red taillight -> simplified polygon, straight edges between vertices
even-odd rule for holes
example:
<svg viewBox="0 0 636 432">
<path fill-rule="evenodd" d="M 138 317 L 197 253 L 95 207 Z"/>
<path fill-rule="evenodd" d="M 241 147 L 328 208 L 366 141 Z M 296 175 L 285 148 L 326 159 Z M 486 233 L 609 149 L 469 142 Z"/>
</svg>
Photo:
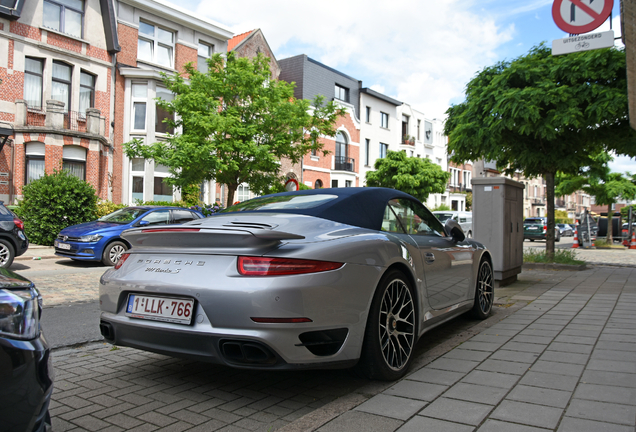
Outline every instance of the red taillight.
<svg viewBox="0 0 636 432">
<path fill-rule="evenodd" d="M 115 270 L 119 269 L 128 258 L 130 255 L 129 253 L 126 253 L 122 254 L 114 267 Z"/>
<path fill-rule="evenodd" d="M 299 318 L 271 318 L 255 317 L 251 317 L 251 320 L 257 323 L 301 323 L 314 322 L 310 319 L 305 317 Z"/>
<path fill-rule="evenodd" d="M 312 273 L 328 271 L 337 269 L 343 266 L 343 263 L 320 261 L 296 259 L 280 258 L 250 257 L 240 256 L 238 259 L 238 270 L 241 275 L 250 276 L 266 276 L 289 275 Z"/>
<path fill-rule="evenodd" d="M 13 221 L 16 227 L 20 229 L 20 230 L 24 230 L 24 224 L 22 220 L 18 218 L 14 218 Z"/>
<path fill-rule="evenodd" d="M 547 225 L 544 225 L 543 230 L 545 232 L 547 232 Z"/>
</svg>

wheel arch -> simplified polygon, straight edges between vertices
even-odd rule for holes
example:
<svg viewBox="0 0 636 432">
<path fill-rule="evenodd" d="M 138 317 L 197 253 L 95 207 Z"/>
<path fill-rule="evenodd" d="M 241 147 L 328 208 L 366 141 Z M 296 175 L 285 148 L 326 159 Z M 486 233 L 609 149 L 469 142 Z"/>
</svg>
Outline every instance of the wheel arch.
<svg viewBox="0 0 636 432">
<path fill-rule="evenodd" d="M 0 234 L 0 240 L 2 240 L 6 241 L 11 244 L 14 249 L 14 251 L 18 251 L 18 247 L 15 241 L 12 237 L 2 234 Z"/>
</svg>

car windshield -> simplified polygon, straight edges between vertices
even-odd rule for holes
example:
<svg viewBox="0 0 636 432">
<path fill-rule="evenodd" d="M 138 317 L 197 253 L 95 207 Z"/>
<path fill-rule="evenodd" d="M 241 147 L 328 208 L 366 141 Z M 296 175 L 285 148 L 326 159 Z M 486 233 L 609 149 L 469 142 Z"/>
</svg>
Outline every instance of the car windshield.
<svg viewBox="0 0 636 432">
<path fill-rule="evenodd" d="M 220 212 L 225 213 L 245 211 L 268 210 L 283 210 L 306 209 L 317 207 L 327 202 L 339 198 L 335 195 L 331 195 L 326 194 L 322 195 L 290 195 L 261 197 L 252 199 L 232 206 Z"/>
<path fill-rule="evenodd" d="M 105 222 L 119 223 L 123 224 L 131 222 L 147 211 L 147 209 L 137 208 L 124 208 L 104 216 L 98 219 L 98 221 Z"/>
<path fill-rule="evenodd" d="M 439 221 L 444 222 L 449 219 L 453 218 L 453 214 L 451 213 L 434 213 L 436 217 L 437 217 Z"/>
</svg>

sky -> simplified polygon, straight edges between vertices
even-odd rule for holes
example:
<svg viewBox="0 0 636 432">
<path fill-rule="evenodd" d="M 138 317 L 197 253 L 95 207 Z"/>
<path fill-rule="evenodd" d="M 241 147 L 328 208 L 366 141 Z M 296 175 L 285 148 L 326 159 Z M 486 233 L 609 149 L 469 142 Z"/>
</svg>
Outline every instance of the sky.
<svg viewBox="0 0 636 432">
<path fill-rule="evenodd" d="M 414 106 L 430 118 L 444 118 L 449 105 L 463 102 L 466 83 L 485 67 L 526 54 L 533 47 L 545 41 L 550 47 L 553 40 L 568 37 L 566 33 L 558 28 L 552 17 L 552 0 L 394 0 L 389 2 L 376 0 L 324 0 L 320 1 L 272 0 L 265 2 L 258 0 L 179 0 L 168 0 L 180 7 L 217 22 L 238 34 L 258 28 L 262 30 L 277 59 L 304 54 L 363 82 L 364 86 Z M 636 172 L 636 161 L 616 157 L 614 170 Z M 616 36 L 620 36 L 619 0 L 614 0 L 612 26 Z M 610 30 L 610 19 L 594 32 Z M 612 0 L 590 0 L 595 3 Z"/>
</svg>

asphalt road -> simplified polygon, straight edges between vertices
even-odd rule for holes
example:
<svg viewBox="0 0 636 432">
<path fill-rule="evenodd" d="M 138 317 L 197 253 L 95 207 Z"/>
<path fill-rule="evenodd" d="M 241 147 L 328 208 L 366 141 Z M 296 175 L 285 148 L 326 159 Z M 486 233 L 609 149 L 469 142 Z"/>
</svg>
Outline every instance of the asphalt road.
<svg viewBox="0 0 636 432">
<path fill-rule="evenodd" d="M 44 299 L 44 308 L 41 320 L 42 328 L 46 338 L 52 348 L 76 345 L 103 339 L 99 331 L 99 319 L 100 313 L 97 292 L 99 278 L 107 268 L 99 264 L 78 262 L 67 259 L 44 259 L 40 260 L 23 260 L 15 261 L 10 269 L 34 282 Z"/>
</svg>

